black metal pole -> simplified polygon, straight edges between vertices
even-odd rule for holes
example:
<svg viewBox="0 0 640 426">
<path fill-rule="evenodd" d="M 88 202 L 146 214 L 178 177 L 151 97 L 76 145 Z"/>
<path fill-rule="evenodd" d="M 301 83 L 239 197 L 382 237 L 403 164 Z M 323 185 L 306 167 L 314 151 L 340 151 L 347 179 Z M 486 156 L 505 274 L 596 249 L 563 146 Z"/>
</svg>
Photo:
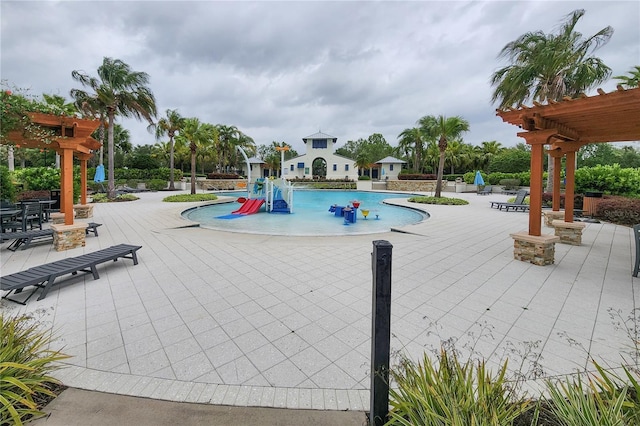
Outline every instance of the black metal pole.
<svg viewBox="0 0 640 426">
<path fill-rule="evenodd" d="M 370 408 L 370 426 L 382 426 L 387 420 L 388 414 L 389 384 L 390 338 L 391 304 L 391 286 L 392 246 L 387 240 L 373 240 L 372 266 L 373 279 L 372 328 L 371 373 Z"/>
</svg>

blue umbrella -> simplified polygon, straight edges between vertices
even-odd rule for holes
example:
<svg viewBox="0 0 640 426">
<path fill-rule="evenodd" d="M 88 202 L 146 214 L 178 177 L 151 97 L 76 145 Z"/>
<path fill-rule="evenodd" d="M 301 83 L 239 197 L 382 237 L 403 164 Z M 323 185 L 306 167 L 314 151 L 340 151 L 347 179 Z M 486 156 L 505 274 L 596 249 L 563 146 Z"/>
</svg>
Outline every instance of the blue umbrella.
<svg viewBox="0 0 640 426">
<path fill-rule="evenodd" d="M 474 185 L 484 185 L 485 183 L 481 174 L 480 171 L 476 171 L 475 177 L 474 180 Z"/>
<path fill-rule="evenodd" d="M 105 181 L 105 177 L 104 166 L 102 165 L 97 165 L 94 177 L 94 182 L 99 183 L 101 183 Z"/>
</svg>

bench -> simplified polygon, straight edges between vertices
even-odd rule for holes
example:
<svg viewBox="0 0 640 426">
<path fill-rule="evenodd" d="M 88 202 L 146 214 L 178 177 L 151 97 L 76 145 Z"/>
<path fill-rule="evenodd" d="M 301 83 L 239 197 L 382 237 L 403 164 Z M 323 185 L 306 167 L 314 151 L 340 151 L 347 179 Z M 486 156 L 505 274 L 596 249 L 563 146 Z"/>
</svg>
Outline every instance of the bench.
<svg viewBox="0 0 640 426">
<path fill-rule="evenodd" d="M 50 239 L 53 241 L 53 230 L 49 229 L 43 229 L 39 230 L 35 230 L 23 231 L 0 233 L 0 243 L 10 240 L 15 240 L 8 247 L 9 250 L 16 251 L 21 245 L 23 250 L 27 249 L 33 241 L 42 241 Z"/>
<path fill-rule="evenodd" d="M 42 288 L 42 293 L 38 300 L 44 299 L 58 277 L 69 274 L 75 275 L 79 272 L 92 273 L 94 280 L 100 279 L 96 266 L 109 261 L 116 261 L 120 258 L 132 259 L 134 266 L 138 264 L 136 252 L 142 247 L 128 244 L 121 244 L 75 257 L 68 258 L 31 268 L 21 272 L 0 276 L 0 290 L 9 292 L 1 298 L 25 305 L 38 288 Z M 27 286 L 36 286 L 24 302 L 7 298 L 11 293 L 18 294 Z"/>
</svg>

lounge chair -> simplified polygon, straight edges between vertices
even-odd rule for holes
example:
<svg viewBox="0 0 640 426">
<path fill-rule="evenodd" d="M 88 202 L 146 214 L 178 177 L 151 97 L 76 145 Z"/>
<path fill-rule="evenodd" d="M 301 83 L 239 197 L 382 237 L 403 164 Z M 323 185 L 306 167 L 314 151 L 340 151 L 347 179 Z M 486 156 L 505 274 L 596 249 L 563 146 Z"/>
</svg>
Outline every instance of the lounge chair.
<svg viewBox="0 0 640 426">
<path fill-rule="evenodd" d="M 478 189 L 477 194 L 480 195 L 484 195 L 491 194 L 492 192 L 492 187 L 491 185 L 487 185 L 482 188 L 483 189 Z"/>
<path fill-rule="evenodd" d="M 35 230 L 13 232 L 8 232 L 0 233 L 0 243 L 11 240 L 15 240 L 7 247 L 11 251 L 16 251 L 22 245 L 22 250 L 26 250 L 32 242 L 48 240 L 53 241 L 53 229 L 37 229 Z"/>
<path fill-rule="evenodd" d="M 634 277 L 638 277 L 640 272 L 640 224 L 637 224 L 633 226 L 634 237 L 636 250 L 635 260 L 635 264 L 633 274 Z"/>
<path fill-rule="evenodd" d="M 505 202 L 491 201 L 491 208 L 496 208 L 502 210 L 508 211 L 512 209 L 515 211 L 522 210 L 520 211 L 525 211 L 529 209 L 529 205 L 525 204 L 524 201 L 528 194 L 528 190 L 522 189 L 517 192 L 514 202 Z"/>
<path fill-rule="evenodd" d="M 58 277 L 69 274 L 75 275 L 79 272 L 92 273 L 94 280 L 100 279 L 96 265 L 110 261 L 116 261 L 120 258 L 132 259 L 134 266 L 138 264 L 136 252 L 142 247 L 125 244 L 121 244 L 94 252 L 49 263 L 31 268 L 21 272 L 0 276 L 0 290 L 9 292 L 1 298 L 25 305 L 38 288 L 42 288 L 42 293 L 38 300 L 44 299 Z M 34 290 L 23 302 L 7 298 L 12 293 L 21 293 L 24 288 L 29 286 L 35 286 Z"/>
</svg>

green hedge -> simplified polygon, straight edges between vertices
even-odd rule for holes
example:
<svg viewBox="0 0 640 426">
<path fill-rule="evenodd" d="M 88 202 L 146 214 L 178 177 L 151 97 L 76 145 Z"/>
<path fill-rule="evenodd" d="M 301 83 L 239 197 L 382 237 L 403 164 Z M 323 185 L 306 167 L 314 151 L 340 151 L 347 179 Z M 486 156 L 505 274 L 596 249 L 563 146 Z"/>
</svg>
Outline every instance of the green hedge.
<svg viewBox="0 0 640 426">
<path fill-rule="evenodd" d="M 575 193 L 581 193 L 592 190 L 600 191 L 612 195 L 619 195 L 635 197 L 640 197 L 640 169 L 636 168 L 622 168 L 616 164 L 614 165 L 601 165 L 593 167 L 583 167 L 576 170 L 575 175 Z"/>
<path fill-rule="evenodd" d="M 114 179 L 117 181 L 131 181 L 135 180 L 144 181 L 149 181 L 153 179 L 161 179 L 168 182 L 170 178 L 170 169 L 166 167 L 154 169 L 138 169 L 118 168 L 114 169 Z M 174 181 L 178 181 L 183 178 L 183 174 L 182 170 L 174 168 Z M 90 167 L 87 172 L 89 181 L 93 181 L 93 177 L 95 176 L 95 167 Z M 108 178 L 106 169 L 105 171 L 105 179 Z"/>
</svg>

